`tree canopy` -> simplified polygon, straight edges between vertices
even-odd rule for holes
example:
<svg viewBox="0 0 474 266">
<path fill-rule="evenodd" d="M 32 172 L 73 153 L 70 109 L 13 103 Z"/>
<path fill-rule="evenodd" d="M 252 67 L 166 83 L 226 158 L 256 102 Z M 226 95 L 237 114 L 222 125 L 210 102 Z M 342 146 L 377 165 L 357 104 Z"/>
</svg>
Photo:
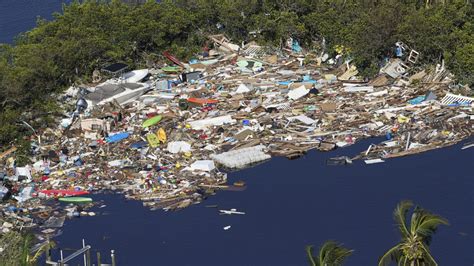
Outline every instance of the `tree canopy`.
<svg viewBox="0 0 474 266">
<path fill-rule="evenodd" d="M 390 53 L 395 42 L 400 40 L 421 53 L 421 63 L 434 63 L 444 59 L 448 67 L 462 83 L 474 85 L 474 12 L 472 4 L 466 0 L 432 1 L 305 0 L 244 0 L 240 1 L 220 0 L 170 0 L 158 1 L 150 0 L 143 4 L 127 4 L 117 0 L 85 0 L 64 4 L 61 12 L 54 14 L 54 21 L 39 19 L 35 28 L 16 37 L 14 45 L 0 45 L 0 120 L 2 124 L 0 145 L 4 146 L 27 131 L 18 121 L 19 117 L 34 122 L 33 126 L 44 126 L 46 115 L 56 110 L 54 95 L 73 83 L 90 79 L 92 71 L 110 62 L 121 61 L 137 67 L 166 49 L 180 58 L 187 58 L 199 50 L 205 42 L 207 34 L 225 33 L 236 43 L 253 39 L 251 32 L 257 32 L 256 40 L 263 44 L 279 45 L 289 37 L 296 38 L 304 46 L 309 48 L 325 39 L 327 52 L 334 54 L 334 47 L 345 46 L 363 75 L 370 76 L 375 74 L 381 61 Z"/>
</svg>

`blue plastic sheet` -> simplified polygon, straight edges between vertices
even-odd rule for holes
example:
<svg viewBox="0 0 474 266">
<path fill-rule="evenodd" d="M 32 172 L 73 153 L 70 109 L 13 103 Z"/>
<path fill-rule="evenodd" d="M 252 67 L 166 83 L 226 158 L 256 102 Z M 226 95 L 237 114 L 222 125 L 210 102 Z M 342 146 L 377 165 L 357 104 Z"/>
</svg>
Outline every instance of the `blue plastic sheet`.
<svg viewBox="0 0 474 266">
<path fill-rule="evenodd" d="M 108 137 L 107 139 L 106 137 L 106 142 L 111 143 L 119 142 L 120 141 L 129 137 L 130 134 L 127 132 L 122 132 Z"/>
<path fill-rule="evenodd" d="M 130 148 L 135 149 L 140 149 L 147 146 L 149 144 L 145 141 L 139 141 L 141 142 L 137 142 L 130 145 Z"/>
<path fill-rule="evenodd" d="M 419 96 L 415 98 L 408 101 L 410 104 L 414 105 L 419 104 L 425 100 L 426 98 L 426 96 Z"/>
<path fill-rule="evenodd" d="M 300 53 L 302 49 L 297 40 L 293 40 L 292 44 L 292 48 L 293 52 L 299 53 L 299 51 Z"/>
</svg>

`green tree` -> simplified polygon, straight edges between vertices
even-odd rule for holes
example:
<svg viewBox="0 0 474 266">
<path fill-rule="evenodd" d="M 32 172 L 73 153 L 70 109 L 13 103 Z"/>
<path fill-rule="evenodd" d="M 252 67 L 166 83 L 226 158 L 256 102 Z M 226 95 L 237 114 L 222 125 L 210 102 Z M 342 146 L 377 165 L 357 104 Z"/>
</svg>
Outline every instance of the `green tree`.
<svg viewBox="0 0 474 266">
<path fill-rule="evenodd" d="M 360 68 L 363 75 L 370 77 L 376 74 L 379 69 L 379 63 L 383 57 L 387 55 L 397 40 L 396 33 L 397 25 L 403 20 L 407 6 L 398 1 L 386 1 L 373 6 L 369 12 L 362 12 L 358 19 L 354 21 L 348 34 L 347 46 L 351 49 L 355 64 Z"/>
<path fill-rule="evenodd" d="M 384 57 L 388 56 L 396 41 L 402 41 L 420 52 L 420 63 L 439 63 L 443 56 L 447 67 L 461 83 L 474 85 L 474 52 L 474 10 L 471 1 L 460 0 L 442 1 L 435 0 L 397 1 L 319 0 L 244 0 L 240 1 L 220 0 L 167 0 L 161 1 L 149 0 L 140 5 L 125 4 L 120 0 L 76 0 L 63 6 L 62 12 L 54 14 L 54 20 L 38 19 L 35 28 L 16 37 L 14 45 L 0 45 L 0 147 L 8 148 L 11 143 L 20 140 L 28 131 L 17 125 L 19 120 L 25 120 L 35 128 L 43 128 L 51 118 L 45 115 L 57 110 L 56 95 L 72 84 L 90 81 L 92 72 L 110 63 L 119 61 L 129 64 L 131 68 L 141 67 L 146 61 L 159 60 L 161 52 L 168 50 L 184 61 L 196 53 L 205 42 L 207 34 L 224 33 L 236 43 L 250 40 L 249 32 L 259 32 L 257 39 L 261 44 L 281 46 L 288 37 L 296 38 L 306 48 L 317 47 L 325 39 L 328 52 L 332 55 L 334 45 L 342 45 L 350 51 L 349 56 L 357 66 L 362 76 L 371 76 L 376 74 Z M 218 29 L 217 24 L 224 26 Z"/>
<path fill-rule="evenodd" d="M 29 254 L 32 243 L 32 235 L 24 235 L 14 231 L 12 231 L 5 234 L 0 237 L 0 245 L 3 250 L 0 254 L 0 265 L 11 266 L 29 266 L 34 264 L 29 261 Z"/>
<path fill-rule="evenodd" d="M 303 19 L 306 29 L 307 39 L 311 41 L 315 40 L 320 41 L 324 38 L 329 52 L 333 51 L 334 45 L 347 45 L 353 23 L 363 12 L 360 3 L 351 1 L 333 1 L 323 0 L 311 6 L 311 12 L 306 15 Z"/>
<path fill-rule="evenodd" d="M 37 261 L 41 255 L 48 251 L 56 245 L 53 241 L 47 241 L 36 247 L 36 249 L 32 251 L 33 247 L 33 235 L 28 233 L 22 233 L 14 231 L 11 231 L 5 234 L 0 235 L 0 249 L 3 249 L 0 253 L 0 266 L 30 266 L 37 265 Z"/>
<path fill-rule="evenodd" d="M 352 254 L 353 250 L 350 250 L 337 243 L 333 241 L 326 241 L 320 248 L 317 256 L 313 255 L 313 246 L 307 246 L 306 249 L 307 256 L 310 262 L 311 266 L 337 266 L 341 265 L 346 258 Z"/>
<path fill-rule="evenodd" d="M 396 261 L 398 265 L 407 266 L 422 265 L 427 266 L 438 265 L 431 254 L 429 248 L 430 241 L 438 226 L 443 224 L 447 225 L 448 221 L 442 217 L 431 213 L 417 206 L 414 209 L 409 223 L 407 223 L 407 215 L 409 211 L 413 206 L 413 203 L 409 201 L 402 201 L 397 206 L 393 213 L 395 221 L 401 234 L 401 241 L 396 245 L 387 251 L 379 260 L 378 266 L 389 265 L 391 261 Z"/>
</svg>

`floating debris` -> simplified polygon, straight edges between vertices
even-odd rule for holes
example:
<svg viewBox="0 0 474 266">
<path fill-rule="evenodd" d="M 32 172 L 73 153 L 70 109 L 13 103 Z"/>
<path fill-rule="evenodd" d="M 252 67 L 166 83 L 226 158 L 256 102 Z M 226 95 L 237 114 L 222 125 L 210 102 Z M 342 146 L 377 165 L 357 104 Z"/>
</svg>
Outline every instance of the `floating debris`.
<svg viewBox="0 0 474 266">
<path fill-rule="evenodd" d="M 384 160 L 380 159 L 368 159 L 364 161 L 366 164 L 374 164 L 386 162 Z"/>
<path fill-rule="evenodd" d="M 240 180 L 241 181 L 237 181 L 233 183 L 234 186 L 239 187 L 244 187 L 246 185 L 245 182 Z"/>
<path fill-rule="evenodd" d="M 229 187 L 226 170 L 242 169 L 279 156 L 295 159 L 314 149 L 325 152 L 349 146 L 362 139 L 377 136 L 386 138 L 354 157 L 341 156 L 328 159 L 326 165 L 347 165 L 356 160 L 363 160 L 367 164 L 383 163 L 391 158 L 419 153 L 451 145 L 470 137 L 474 129 L 474 98 L 461 94 L 471 89 L 454 84 L 452 75 L 445 68 L 433 68 L 416 65 L 419 54 L 413 50 L 407 59 L 392 58 L 373 80 L 363 80 L 354 64 L 341 64 L 327 54 L 313 60 L 301 60 L 307 51 L 293 41 L 290 48 L 279 49 L 251 44 L 241 47 L 222 35 L 208 36 L 215 45 L 205 56 L 199 55 L 189 65 L 166 52 L 167 62 L 158 62 L 156 68 L 136 70 L 121 74 L 128 66 L 116 63 L 103 71 L 117 76 L 101 83 L 96 74 L 98 86 L 71 87 L 61 96 L 63 110 L 70 110 L 57 120 L 57 127 L 35 129 L 36 135 L 30 141 L 32 149 L 31 164 L 22 166 L 15 162 L 17 147 L 7 147 L 0 155 L 0 200 L 0 232 L 38 226 L 46 221 L 51 224 L 61 217 L 95 216 L 86 209 L 94 205 L 93 198 L 85 195 L 103 191 L 122 192 L 127 199 L 141 200 L 150 209 L 178 210 L 201 202 L 218 190 L 242 190 L 246 182 L 236 181 Z M 235 209 L 219 210 L 220 214 L 246 214 Z M 461 149 L 473 148 L 473 143 L 466 143 Z M 53 234 L 54 228 L 42 233 Z M 167 66 L 172 61 L 179 66 Z"/>
<path fill-rule="evenodd" d="M 338 165 L 343 165 L 352 164 L 352 160 L 349 157 L 345 156 L 341 156 L 339 157 L 335 157 L 327 159 L 327 165 L 335 166 Z"/>
<path fill-rule="evenodd" d="M 228 210 L 220 210 L 218 211 L 222 214 L 230 215 L 234 214 L 241 215 L 245 215 L 245 212 L 236 211 L 238 210 L 236 209 L 232 209 Z"/>
</svg>

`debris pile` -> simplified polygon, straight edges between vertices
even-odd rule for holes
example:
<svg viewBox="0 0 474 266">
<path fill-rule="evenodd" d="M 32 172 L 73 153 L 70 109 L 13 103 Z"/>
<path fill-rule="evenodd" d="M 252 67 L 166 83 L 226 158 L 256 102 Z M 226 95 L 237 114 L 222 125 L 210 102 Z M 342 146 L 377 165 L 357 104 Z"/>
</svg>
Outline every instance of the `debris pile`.
<svg viewBox="0 0 474 266">
<path fill-rule="evenodd" d="M 39 225 L 55 228 L 62 224 L 64 216 L 77 216 L 83 211 L 83 205 L 73 205 L 63 210 L 53 198 L 75 204 L 89 204 L 90 198 L 77 196 L 104 190 L 121 191 L 129 198 L 140 200 L 153 209 L 179 209 L 201 201 L 215 190 L 228 187 L 226 173 L 218 169 L 241 169 L 269 159 L 273 156 L 298 157 L 313 149 L 328 151 L 353 144 L 359 139 L 385 135 L 386 141 L 370 147 L 355 158 L 342 157 L 334 158 L 330 163 L 334 165 L 348 164 L 357 159 L 366 159 L 368 163 L 382 162 L 388 158 L 407 155 L 454 144 L 472 135 L 474 118 L 473 107 L 474 98 L 455 94 L 452 76 L 441 66 L 423 69 L 416 65 L 418 53 L 411 51 L 406 59 L 401 57 L 390 60 L 375 78 L 369 81 L 360 78 L 356 67 L 338 57 L 331 60 L 327 54 L 311 57 L 311 53 L 303 51 L 295 39 L 281 51 L 252 44 L 242 47 L 231 43 L 227 37 L 218 35 L 209 37 L 215 44 L 215 49 L 207 50 L 186 64 L 167 52 L 163 55 L 176 65 L 158 68 L 126 72 L 124 64 L 114 64 L 104 70 L 114 77 L 102 83 L 69 89 L 61 98 L 67 108 L 75 111 L 58 123 L 58 127 L 38 130 L 32 141 L 33 152 L 32 165 L 17 167 L 14 160 L 14 150 L 10 149 L 1 155 L 5 170 L 1 174 L 4 180 L 0 193 L 3 198 L 0 231 L 5 232 L 12 228 Z"/>
</svg>

